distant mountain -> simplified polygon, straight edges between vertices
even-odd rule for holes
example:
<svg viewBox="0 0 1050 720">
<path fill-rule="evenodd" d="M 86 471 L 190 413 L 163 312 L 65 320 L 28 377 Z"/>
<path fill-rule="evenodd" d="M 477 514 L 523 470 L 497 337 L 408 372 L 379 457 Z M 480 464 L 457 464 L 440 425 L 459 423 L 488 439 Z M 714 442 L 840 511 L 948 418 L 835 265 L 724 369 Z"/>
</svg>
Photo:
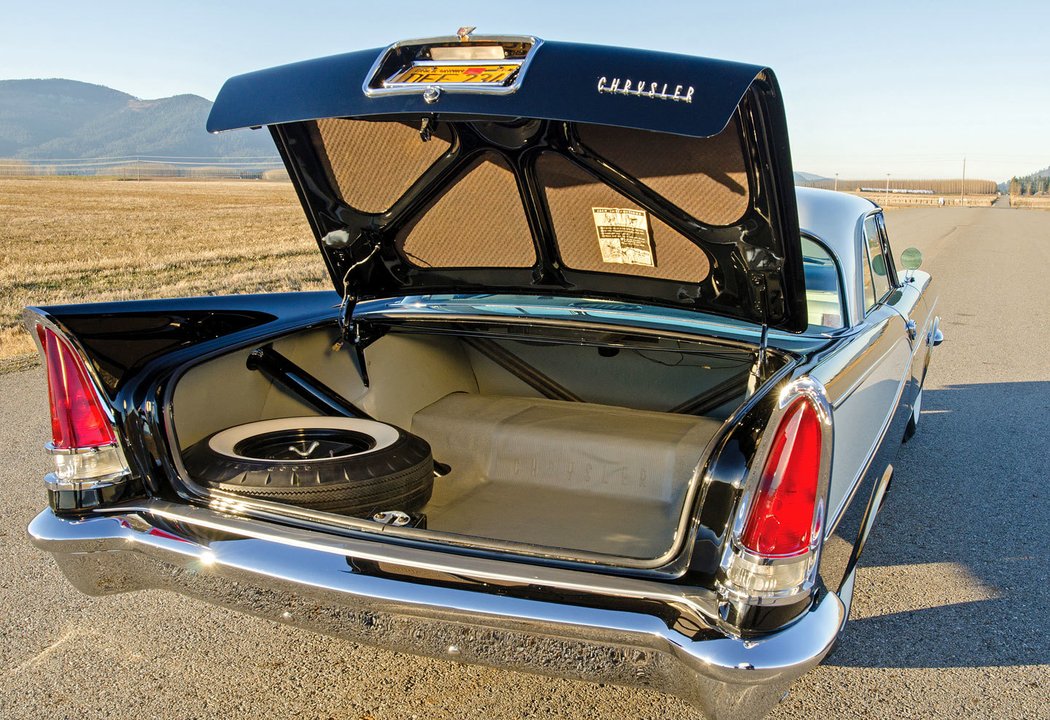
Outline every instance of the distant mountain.
<svg viewBox="0 0 1050 720">
<path fill-rule="evenodd" d="M 143 155 L 214 158 L 277 156 L 271 136 L 265 131 L 244 131 L 213 135 L 204 130 L 212 102 L 195 95 L 182 95 L 152 100 L 142 100 L 104 86 L 63 79 L 26 80 L 0 80 L 0 157 L 29 159 L 90 158 Z"/>
<path fill-rule="evenodd" d="M 796 183 L 803 182 L 812 182 L 824 180 L 828 180 L 830 178 L 811 173 L 796 171 L 794 173 L 794 180 Z"/>
</svg>

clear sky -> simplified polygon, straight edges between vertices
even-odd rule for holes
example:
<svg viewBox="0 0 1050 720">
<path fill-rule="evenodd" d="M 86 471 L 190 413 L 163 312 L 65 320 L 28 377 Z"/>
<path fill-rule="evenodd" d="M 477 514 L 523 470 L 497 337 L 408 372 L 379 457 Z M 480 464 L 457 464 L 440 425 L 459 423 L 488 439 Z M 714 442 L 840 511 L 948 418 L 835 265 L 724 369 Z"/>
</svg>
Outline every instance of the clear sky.
<svg viewBox="0 0 1050 720">
<path fill-rule="evenodd" d="M 229 75 L 297 60 L 387 44 L 393 40 L 453 33 L 459 25 L 477 25 L 480 32 L 531 34 L 544 38 L 659 49 L 770 65 L 776 72 L 785 94 L 795 168 L 831 177 L 959 177 L 965 155 L 968 176 L 1000 180 L 1050 165 L 1050 0 L 1014 0 L 1010 3 L 918 0 L 882 2 L 762 0 L 707 2 L 527 0 L 456 4 L 431 0 L 252 2 L 185 0 L 163 4 L 134 0 L 4 2 L 0 79 L 61 77 L 103 84 L 145 99 L 191 92 L 212 99 Z"/>
</svg>

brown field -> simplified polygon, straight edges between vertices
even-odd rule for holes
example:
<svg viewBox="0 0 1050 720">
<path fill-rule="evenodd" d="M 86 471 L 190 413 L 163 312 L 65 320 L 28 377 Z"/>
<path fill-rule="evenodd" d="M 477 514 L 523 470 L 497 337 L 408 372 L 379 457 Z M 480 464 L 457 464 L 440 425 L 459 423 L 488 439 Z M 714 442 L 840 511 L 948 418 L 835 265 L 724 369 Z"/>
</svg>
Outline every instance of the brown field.
<svg viewBox="0 0 1050 720">
<path fill-rule="evenodd" d="M 219 294 L 332 288 L 327 273 L 291 184 L 251 181 L 129 181 L 50 177 L 0 179 L 0 364 L 19 363 L 25 354 L 36 352 L 32 340 L 19 324 L 22 306 L 30 305 Z"/>
</svg>

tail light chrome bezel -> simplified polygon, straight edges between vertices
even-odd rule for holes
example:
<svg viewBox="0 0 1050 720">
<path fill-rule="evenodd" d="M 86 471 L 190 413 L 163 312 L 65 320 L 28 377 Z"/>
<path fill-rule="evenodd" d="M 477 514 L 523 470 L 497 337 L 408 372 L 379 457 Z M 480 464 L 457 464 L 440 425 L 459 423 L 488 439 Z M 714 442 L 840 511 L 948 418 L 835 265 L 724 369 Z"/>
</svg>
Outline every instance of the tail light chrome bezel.
<svg viewBox="0 0 1050 720">
<path fill-rule="evenodd" d="M 731 524 L 729 538 L 723 550 L 717 584 L 720 597 L 731 602 L 754 606 L 792 605 L 811 593 L 815 586 L 827 519 L 833 448 L 833 431 L 832 408 L 823 385 L 813 377 L 803 376 L 790 382 L 781 390 L 755 454 L 755 460 L 747 473 Z M 743 545 L 741 541 L 747 520 L 757 496 L 763 472 L 782 422 L 798 400 L 808 403 L 814 411 L 819 424 L 821 444 L 815 503 L 809 545 L 804 552 L 786 556 L 767 555 L 754 552 Z"/>
<path fill-rule="evenodd" d="M 131 473 L 119 436 L 115 414 L 112 407 L 101 390 L 101 384 L 95 368 L 89 363 L 82 347 L 65 329 L 35 308 L 27 308 L 24 315 L 24 325 L 33 338 L 46 371 L 49 359 L 41 341 L 40 331 L 49 332 L 75 356 L 87 382 L 86 391 L 92 394 L 95 402 L 112 430 L 113 442 L 93 446 L 77 447 L 56 447 L 53 441 L 44 445 L 46 451 L 55 463 L 55 471 L 47 473 L 43 480 L 48 491 L 82 493 L 86 491 L 100 490 L 124 484 L 130 479 Z"/>
</svg>

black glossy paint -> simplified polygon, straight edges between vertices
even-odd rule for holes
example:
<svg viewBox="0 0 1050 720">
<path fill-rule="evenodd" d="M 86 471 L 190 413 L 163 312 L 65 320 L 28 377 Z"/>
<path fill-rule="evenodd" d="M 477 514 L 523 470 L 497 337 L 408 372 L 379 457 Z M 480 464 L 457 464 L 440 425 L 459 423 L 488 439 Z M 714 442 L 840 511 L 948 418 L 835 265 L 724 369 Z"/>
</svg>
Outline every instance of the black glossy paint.
<svg viewBox="0 0 1050 720">
<path fill-rule="evenodd" d="M 498 150 L 515 169 L 540 252 L 537 267 L 521 271 L 444 271 L 425 277 L 386 248 L 352 280 L 367 294 L 505 288 L 561 294 L 633 298 L 679 307 L 699 299 L 725 314 L 749 320 L 765 319 L 798 330 L 798 302 L 804 295 L 798 246 L 785 243 L 782 252 L 788 268 L 776 286 L 748 271 L 744 248 L 730 236 L 747 229 L 756 245 L 775 249 L 776 237 L 798 236 L 783 102 L 772 73 L 757 66 L 622 49 L 548 43 L 540 48 L 519 92 L 506 96 L 444 95 L 434 107 L 415 95 L 367 99 L 360 88 L 379 50 L 370 50 L 267 70 L 231 79 L 224 87 L 209 119 L 209 130 L 270 124 L 317 238 L 336 228 L 351 227 L 365 242 L 395 233 L 481 151 L 494 149 L 464 125 L 457 125 L 458 149 L 426 172 L 412 192 L 381 217 L 360 215 L 337 200 L 314 156 L 298 150 L 308 145 L 303 121 L 322 117 L 373 116 L 428 117 L 442 124 L 469 116 L 546 118 L 541 134 L 518 148 Z M 180 463 L 171 444 L 169 413 L 174 380 L 187 367 L 237 348 L 259 346 L 287 333 L 336 322 L 340 297 L 332 292 L 206 298 L 51 307 L 38 310 L 77 341 L 110 401 L 134 477 L 128 485 L 82 493 L 53 493 L 49 499 L 55 512 L 67 514 L 93 510 L 146 494 L 182 502 L 203 501 L 180 483 Z M 535 155 L 544 149 L 563 153 L 687 236 L 705 235 L 722 279 L 721 297 L 707 290 L 643 279 L 627 293 L 621 281 L 566 270 L 560 263 L 532 169 Z M 735 112 L 741 117 L 755 201 L 742 226 L 728 230 L 701 227 L 578 144 L 571 123 L 598 123 L 704 137 L 720 132 Z M 740 422 L 726 432 L 704 471 L 685 552 L 662 569 L 637 571 L 523 557 L 525 562 L 655 578 L 688 586 L 713 589 L 744 479 L 754 462 L 771 413 L 774 393 L 752 399 Z M 857 559 L 865 517 L 873 514 L 878 480 L 887 467 L 924 374 L 928 353 L 916 353 L 912 372 L 887 435 L 835 532 L 846 552 L 824 552 L 820 567 L 821 584 L 815 592 L 838 589 Z M 689 104 L 596 93 L 597 77 L 636 77 L 640 75 L 697 85 L 696 101 Z M 726 607 L 722 621 L 736 632 L 756 635 L 783 625 L 809 606 L 810 599 L 776 609 Z M 484 591 L 541 597 L 560 602 L 626 607 L 614 600 L 567 596 L 532 587 L 485 587 Z M 338 288 L 347 267 L 363 256 L 363 242 L 347 251 L 328 251 L 325 259 Z M 786 380 L 809 372 L 838 341 L 831 341 L 792 366 Z M 498 558 L 499 553 L 444 546 L 444 551 Z M 357 571 L 397 576 L 399 568 L 360 566 Z M 644 608 L 670 622 L 680 621 L 663 605 Z M 433 578 L 434 583 L 472 584 L 469 578 Z M 769 297 L 763 299 L 754 292 L 764 280 Z M 386 538 L 388 542 L 427 547 L 411 540 Z M 763 217 L 768 233 L 756 228 Z"/>
<path fill-rule="evenodd" d="M 246 296 L 45 308 L 42 312 L 67 331 L 93 317 L 93 333 L 87 338 L 76 337 L 94 368 L 111 357 L 99 353 L 97 342 L 114 343 L 124 334 L 128 341 L 123 357 L 129 370 L 119 377 L 112 404 L 126 446 L 136 483 L 129 486 L 153 496 L 185 501 L 186 488 L 171 484 L 180 477 L 179 464 L 168 441 L 167 418 L 173 379 L 184 368 L 239 347 L 261 347 L 278 336 L 308 327 L 334 323 L 337 313 L 335 293 L 293 293 L 273 296 Z M 582 567 L 595 571 L 666 579 L 677 584 L 714 589 L 722 548 L 727 540 L 743 480 L 753 463 L 774 402 L 775 393 L 752 398 L 739 423 L 728 431 L 704 472 L 704 485 L 696 503 L 687 552 L 661 570 L 637 571 L 531 558 L 521 561 L 564 567 Z M 745 634 L 760 634 L 789 620 L 808 606 L 808 602 L 776 610 L 753 609 L 741 614 L 738 608 L 728 608 L 724 623 Z M 137 343 L 135 335 L 152 313 L 156 327 L 171 317 L 199 317 L 204 327 L 228 327 L 228 333 L 215 338 L 198 326 L 182 325 L 183 334 L 169 324 L 165 332 L 175 335 L 166 352 L 158 352 L 152 343 Z M 127 489 L 116 497 L 54 497 L 55 511 L 75 514 L 91 507 L 133 498 Z M 806 372 L 826 352 L 822 350 L 802 359 L 798 367 L 783 366 L 783 382 Z M 454 548 L 450 551 L 484 557 L 498 557 L 500 553 Z M 409 546 L 428 547 L 427 543 L 390 539 Z M 237 321 L 246 317 L 265 320 L 245 326 Z M 865 502 L 855 500 L 850 509 L 863 511 Z M 136 359 L 131 349 L 139 348 L 148 355 Z M 822 573 L 833 590 L 837 585 L 823 569 Z"/>
<path fill-rule="evenodd" d="M 327 117 L 411 114 L 483 115 L 508 118 L 531 117 L 577 122 L 607 124 L 699 137 L 715 135 L 725 127 L 743 96 L 759 75 L 771 76 L 768 67 L 683 55 L 624 48 L 546 41 L 537 49 L 518 91 L 506 95 L 444 93 L 434 105 L 424 101 L 421 93 L 367 97 L 362 89 L 372 65 L 385 50 L 374 48 L 256 71 L 229 79 L 219 91 L 206 125 L 209 132 L 277 124 Z M 600 77 L 666 82 L 671 85 L 695 86 L 696 93 L 691 103 L 596 92 Z"/>
<path fill-rule="evenodd" d="M 101 508 L 144 497 L 145 493 L 141 482 L 136 478 L 132 478 L 127 482 L 123 482 L 103 487 L 83 490 L 58 490 L 48 489 L 47 494 L 49 507 L 57 515 L 63 516 L 87 514 Z"/>
<path fill-rule="evenodd" d="M 265 339 L 310 326 L 336 322 L 339 298 L 331 292 L 231 296 L 53 306 L 26 309 L 30 319 L 38 314 L 73 339 L 110 403 L 118 430 L 125 440 L 126 457 L 135 479 L 147 494 L 172 500 L 181 499 L 171 483 L 177 476 L 171 457 L 164 420 L 166 405 L 165 385 L 178 367 L 224 353 L 243 345 L 262 344 Z M 63 510 L 77 509 L 78 498 L 66 496 L 56 501 Z M 139 338 L 143 327 L 151 328 L 145 340 Z M 82 338 L 77 330 L 84 327 L 88 332 Z"/>
<path fill-rule="evenodd" d="M 208 126 L 210 130 L 269 125 L 318 239 L 333 230 L 350 230 L 351 246 L 337 251 L 320 245 L 336 289 L 342 293 L 348 269 L 381 248 L 379 255 L 346 278 L 355 300 L 412 293 L 470 292 L 490 290 L 614 298 L 702 310 L 794 332 L 804 331 L 807 318 L 794 182 L 782 99 L 773 72 L 759 66 L 645 51 L 547 42 L 539 48 L 516 93 L 496 96 L 481 93 L 445 94 L 434 104 L 425 103 L 420 93 L 368 98 L 362 88 L 380 48 L 241 75 L 228 81 L 216 101 Z M 623 275 L 570 270 L 561 260 L 534 167 L 541 152 L 554 152 L 592 173 L 705 250 L 712 262 L 712 275 L 694 284 Z M 590 151 L 576 138 L 576 123 L 593 123 L 700 137 L 718 134 L 734 116 L 740 120 L 751 191 L 750 209 L 736 225 L 723 228 L 703 225 Z M 533 268 L 433 268 L 414 265 L 394 249 L 393 238 L 484 153 L 498 154 L 512 166 L 532 232 L 538 260 Z M 341 201 L 316 153 L 307 121 L 332 117 L 383 118 L 419 122 L 425 118 L 437 132 L 453 135 L 453 146 L 386 213 L 358 213 Z M 599 77 L 653 78 L 677 74 L 699 90 L 691 103 L 597 92 Z M 466 120 L 502 119 L 531 118 L 542 120 L 541 131 L 518 148 L 509 148 L 471 129 Z"/>
<path fill-rule="evenodd" d="M 187 367 L 240 347 L 259 347 L 283 334 L 336 322 L 335 293 L 291 293 L 287 294 L 55 307 L 38 310 L 65 332 L 82 325 L 94 329 L 86 339 L 75 336 L 95 371 L 113 359 L 98 342 L 119 344 L 122 336 L 128 339 L 122 356 L 126 372 L 118 377 L 111 402 L 134 475 L 134 483 L 116 494 L 74 497 L 57 495 L 51 499 L 56 512 L 71 513 L 129 499 L 139 492 L 176 501 L 195 501 L 179 483 L 180 465 L 169 442 L 168 417 L 174 378 Z M 642 571 L 522 557 L 523 562 L 661 579 L 685 586 L 714 589 L 718 566 L 748 469 L 759 460 L 757 450 L 773 407 L 775 391 L 782 383 L 806 373 L 841 341 L 832 339 L 827 345 L 781 369 L 782 376 L 772 393 L 753 397 L 743 409 L 740 422 L 726 432 L 703 474 L 703 488 L 697 499 L 686 551 L 664 568 Z M 790 621 L 809 606 L 809 600 L 777 609 L 725 607 L 724 627 L 745 635 L 758 635 Z M 872 487 L 866 482 L 849 506 L 838 531 L 846 540 L 851 554 L 859 538 L 857 530 L 872 497 Z M 872 475 L 885 466 L 896 447 L 900 422 L 906 418 L 919 378 L 912 379 L 894 423 L 872 467 Z M 821 588 L 837 589 L 847 567 L 830 553 L 821 560 Z M 160 352 L 153 343 L 137 343 L 135 337 L 141 326 L 161 327 L 163 321 L 171 342 Z M 442 547 L 446 551 L 482 557 L 501 557 L 500 553 L 461 548 Z M 433 547 L 427 543 L 390 538 L 389 542 L 418 547 Z M 199 318 L 201 323 L 170 324 L 172 317 Z M 203 332 L 202 328 L 225 328 L 227 333 Z M 573 600 L 585 604 L 602 601 L 588 598 Z M 922 372 L 923 360 L 916 359 L 916 373 Z M 513 592 L 517 589 L 491 589 L 487 591 Z M 135 358 L 133 347 L 146 354 Z M 143 323 L 151 315 L 155 323 Z"/>
<path fill-rule="evenodd" d="M 336 308 L 340 298 L 330 292 L 318 293 L 287 293 L 268 295 L 218 296 L 142 301 L 78 304 L 27 309 L 30 313 L 37 312 L 56 320 L 60 326 L 76 339 L 96 371 L 105 392 L 113 399 L 117 397 L 125 379 L 136 375 L 154 360 L 277 322 L 281 313 L 304 319 L 321 314 L 325 308 Z"/>
</svg>

